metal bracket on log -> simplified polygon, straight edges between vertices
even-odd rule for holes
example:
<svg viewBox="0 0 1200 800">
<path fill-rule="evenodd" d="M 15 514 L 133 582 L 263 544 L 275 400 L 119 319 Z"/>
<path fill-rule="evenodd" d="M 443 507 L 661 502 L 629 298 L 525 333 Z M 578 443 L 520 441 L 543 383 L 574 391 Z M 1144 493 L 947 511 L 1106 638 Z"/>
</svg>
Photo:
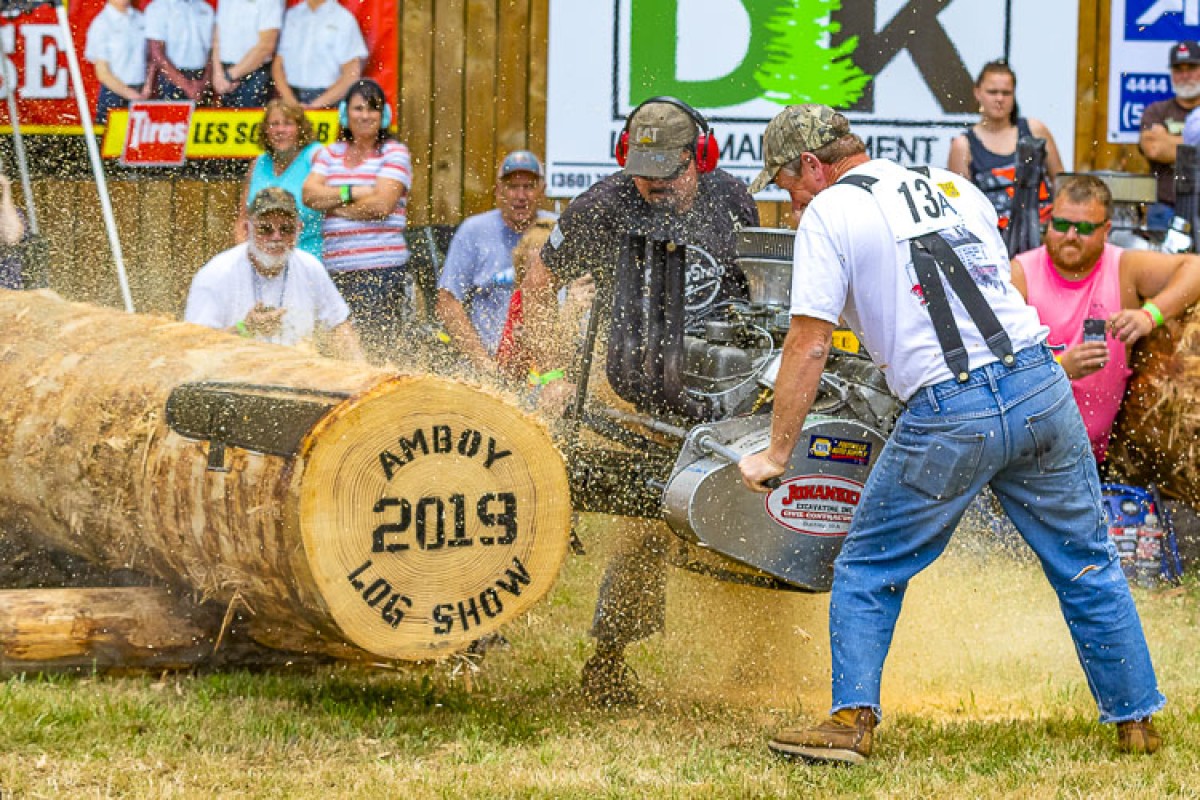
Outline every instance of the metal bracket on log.
<svg viewBox="0 0 1200 800">
<path fill-rule="evenodd" d="M 270 455 L 291 456 L 297 454 L 304 435 L 335 406 L 348 398 L 348 394 L 279 386 L 213 382 L 181 384 L 171 392 L 166 404 L 166 422 L 173 430 L 185 438 L 209 441 L 208 470 L 226 472 L 225 449 L 230 445 Z"/>
</svg>

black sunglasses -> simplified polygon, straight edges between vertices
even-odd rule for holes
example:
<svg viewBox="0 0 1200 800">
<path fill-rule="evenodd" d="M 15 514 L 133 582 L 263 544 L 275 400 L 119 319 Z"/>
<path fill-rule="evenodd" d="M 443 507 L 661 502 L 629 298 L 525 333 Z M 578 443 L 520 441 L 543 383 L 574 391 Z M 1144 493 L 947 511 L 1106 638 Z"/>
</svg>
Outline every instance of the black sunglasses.
<svg viewBox="0 0 1200 800">
<path fill-rule="evenodd" d="M 285 237 L 289 237 L 295 234 L 297 230 L 297 226 L 292 223 L 283 223 L 278 225 L 270 223 L 260 222 L 255 227 L 258 234 L 262 236 L 270 236 L 278 232 Z"/>
<path fill-rule="evenodd" d="M 1073 226 L 1080 236 L 1090 236 L 1096 231 L 1104 226 L 1109 221 L 1106 219 L 1098 223 L 1083 221 L 1074 221 L 1063 218 L 1053 217 L 1050 222 L 1053 229 L 1059 233 L 1068 233 Z"/>
</svg>

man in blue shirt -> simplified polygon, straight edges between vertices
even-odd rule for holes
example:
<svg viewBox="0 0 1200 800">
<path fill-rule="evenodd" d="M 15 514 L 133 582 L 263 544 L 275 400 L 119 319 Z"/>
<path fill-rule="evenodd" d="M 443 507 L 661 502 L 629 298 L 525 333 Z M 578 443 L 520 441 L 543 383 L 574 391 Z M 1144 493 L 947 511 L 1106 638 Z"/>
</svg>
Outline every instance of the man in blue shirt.
<svg viewBox="0 0 1200 800">
<path fill-rule="evenodd" d="M 511 252 L 526 229 L 539 215 L 538 207 L 544 196 L 545 185 L 542 166 L 537 157 L 529 151 L 514 151 L 506 156 L 500 165 L 495 191 L 496 209 L 464 219 L 452 241 L 438 285 L 436 314 L 457 347 L 476 367 L 489 370 L 494 366 L 493 359 L 507 315 L 516 277 Z"/>
</svg>

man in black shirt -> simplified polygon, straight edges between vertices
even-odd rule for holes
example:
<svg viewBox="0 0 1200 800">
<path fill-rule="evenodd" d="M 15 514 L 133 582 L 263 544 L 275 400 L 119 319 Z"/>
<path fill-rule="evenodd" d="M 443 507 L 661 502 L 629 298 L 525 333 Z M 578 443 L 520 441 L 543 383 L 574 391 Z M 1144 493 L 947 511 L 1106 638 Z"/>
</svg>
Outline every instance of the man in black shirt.
<svg viewBox="0 0 1200 800">
<path fill-rule="evenodd" d="M 571 351 L 554 352 L 536 330 L 554 313 L 555 291 L 588 272 L 595 278 L 599 298 L 596 308 L 604 310 L 603 328 L 622 323 L 611 319 L 614 282 L 619 271 L 633 269 L 625 242 L 632 236 L 685 246 L 684 324 L 701 319 L 725 301 L 747 296 L 746 278 L 734 263 L 736 229 L 758 225 L 758 209 L 743 183 L 715 167 L 719 149 L 705 119 L 687 105 L 672 98 L 653 98 L 633 110 L 617 148 L 617 159 L 625 168 L 589 188 L 568 206 L 542 252 L 541 262 L 529 266 L 523 285 L 529 340 L 547 348 L 533 354 L 543 371 L 563 366 Z M 665 619 L 665 551 L 672 536 L 660 520 L 636 520 L 625 526 L 622 545 L 608 566 L 601 586 L 592 631 L 598 646 L 583 671 L 583 689 L 589 700 L 604 705 L 632 702 L 637 698 L 623 656 L 627 645 L 662 630 Z"/>
</svg>

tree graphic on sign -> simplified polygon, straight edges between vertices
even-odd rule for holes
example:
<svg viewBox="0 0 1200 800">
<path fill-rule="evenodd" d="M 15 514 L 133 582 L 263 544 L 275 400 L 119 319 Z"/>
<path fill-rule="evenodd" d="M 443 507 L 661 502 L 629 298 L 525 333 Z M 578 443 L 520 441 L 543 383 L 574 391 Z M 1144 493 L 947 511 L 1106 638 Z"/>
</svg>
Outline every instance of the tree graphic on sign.
<svg viewBox="0 0 1200 800">
<path fill-rule="evenodd" d="M 775 34 L 766 49 L 768 56 L 755 74 L 755 79 L 763 90 L 765 98 L 779 104 L 820 103 L 835 107 L 847 107 L 857 101 L 870 77 L 854 64 L 850 57 L 858 45 L 858 37 L 849 37 L 835 48 L 831 46 L 832 36 L 842 28 L 831 16 L 841 8 L 841 0 L 781 0 L 765 27 Z"/>
</svg>

